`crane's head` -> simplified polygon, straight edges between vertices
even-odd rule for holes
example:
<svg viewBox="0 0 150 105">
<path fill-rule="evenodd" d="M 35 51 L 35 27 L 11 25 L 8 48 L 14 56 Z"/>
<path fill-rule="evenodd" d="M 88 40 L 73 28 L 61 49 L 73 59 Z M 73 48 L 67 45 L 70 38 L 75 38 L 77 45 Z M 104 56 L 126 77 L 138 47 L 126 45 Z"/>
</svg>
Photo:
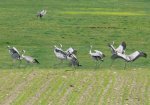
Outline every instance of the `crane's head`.
<svg viewBox="0 0 150 105">
<path fill-rule="evenodd" d="M 62 48 L 62 44 L 60 44 L 61 49 Z"/>
<path fill-rule="evenodd" d="M 113 45 L 116 43 L 113 41 L 112 44 Z"/>
<path fill-rule="evenodd" d="M 10 46 L 7 46 L 7 48 L 10 48 Z"/>
<path fill-rule="evenodd" d="M 126 43 L 123 41 L 121 45 L 123 46 L 123 50 L 127 49 L 126 48 Z"/>
<path fill-rule="evenodd" d="M 140 52 L 140 55 L 143 57 L 147 58 L 147 54 L 143 52 Z"/>
<path fill-rule="evenodd" d="M 22 50 L 23 53 L 25 53 L 25 50 Z"/>
<path fill-rule="evenodd" d="M 56 44 L 55 46 L 54 44 L 54 48 L 57 48 Z"/>
</svg>

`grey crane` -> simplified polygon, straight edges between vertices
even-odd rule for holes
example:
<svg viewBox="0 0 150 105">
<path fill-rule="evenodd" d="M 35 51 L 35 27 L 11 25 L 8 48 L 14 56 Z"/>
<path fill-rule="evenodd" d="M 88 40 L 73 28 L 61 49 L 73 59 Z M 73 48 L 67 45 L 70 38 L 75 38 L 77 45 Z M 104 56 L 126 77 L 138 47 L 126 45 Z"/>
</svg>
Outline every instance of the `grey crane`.
<svg viewBox="0 0 150 105">
<path fill-rule="evenodd" d="M 48 12 L 45 10 L 43 10 L 37 13 L 37 17 L 43 18 L 42 17 Z"/>
<path fill-rule="evenodd" d="M 75 67 L 81 66 L 83 65 L 80 65 L 78 60 L 76 56 L 74 56 L 76 55 L 71 53 L 69 54 L 68 52 L 67 59 L 71 61 L 70 62 L 74 68 Z"/>
<path fill-rule="evenodd" d="M 125 52 L 126 47 L 126 43 L 124 41 L 117 47 L 119 48 L 115 48 L 113 45 L 114 45 L 114 41 L 113 40 L 113 44 L 109 44 L 107 45 L 111 48 L 112 54 L 116 54 L 116 52 L 124 54 Z"/>
<path fill-rule="evenodd" d="M 92 58 L 96 61 L 96 67 L 98 63 L 98 61 L 103 61 L 104 59 L 103 58 L 105 57 L 105 53 L 104 55 L 101 51 L 97 50 L 94 50 L 95 52 L 90 51 L 92 50 L 92 44 L 90 47 L 89 55 L 90 54 Z"/>
<path fill-rule="evenodd" d="M 69 47 L 65 52 L 70 54 L 74 54 L 77 55 L 77 50 L 71 47 Z"/>
<path fill-rule="evenodd" d="M 62 61 L 67 59 L 67 53 L 60 48 L 55 45 L 54 46 L 54 53 L 56 57 Z M 61 45 L 60 43 L 61 47 L 63 46 Z"/>
<path fill-rule="evenodd" d="M 115 58 L 120 58 L 124 60 L 125 62 L 124 70 L 126 67 L 126 62 L 132 62 L 136 60 L 140 57 L 145 57 L 146 59 L 147 55 L 147 54 L 141 51 L 136 51 L 134 52 L 129 55 L 118 53 L 115 54 L 117 55 L 113 58 L 117 59 Z"/>
<path fill-rule="evenodd" d="M 77 54 L 77 50 L 71 47 L 70 47 L 65 51 L 67 54 L 67 60 L 69 60 L 71 65 L 74 67 L 78 67 L 83 65 L 80 65 L 78 60 L 76 56 Z"/>
<path fill-rule="evenodd" d="M 111 49 L 112 54 L 111 59 L 112 57 L 112 62 L 110 66 L 111 67 L 113 63 L 114 62 L 116 57 L 116 53 L 118 53 L 125 54 L 126 44 L 127 43 L 123 41 L 116 49 L 113 45 L 114 45 L 114 41 L 113 40 L 113 44 L 108 44 L 108 45 Z"/>
<path fill-rule="evenodd" d="M 33 63 L 40 64 L 38 60 L 30 56 L 25 56 L 24 54 L 25 54 L 25 50 L 22 50 L 24 53 L 23 55 L 22 53 L 22 58 L 28 63 Z"/>
<path fill-rule="evenodd" d="M 13 62 L 16 62 L 16 60 L 20 61 L 20 64 L 22 59 L 22 58 L 18 50 L 16 49 L 18 48 L 7 46 L 9 53 L 13 59 Z"/>
<path fill-rule="evenodd" d="M 120 58 L 124 60 L 125 62 L 124 70 L 126 67 L 126 62 L 132 62 L 136 60 L 140 57 L 145 57 L 146 59 L 147 55 L 147 54 L 141 51 L 136 51 L 131 54 L 129 55 L 124 54 L 126 53 L 115 52 L 112 56 L 111 58 L 114 59 Z M 116 50 L 111 46 L 109 44 L 109 48 L 110 46 L 112 50 Z"/>
</svg>

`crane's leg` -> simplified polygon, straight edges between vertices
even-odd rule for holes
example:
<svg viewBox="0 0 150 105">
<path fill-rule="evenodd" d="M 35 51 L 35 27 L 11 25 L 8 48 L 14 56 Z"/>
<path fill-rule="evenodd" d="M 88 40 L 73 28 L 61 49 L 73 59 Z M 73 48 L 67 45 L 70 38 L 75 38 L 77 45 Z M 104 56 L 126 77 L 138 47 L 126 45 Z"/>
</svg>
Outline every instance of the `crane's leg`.
<svg viewBox="0 0 150 105">
<path fill-rule="evenodd" d="M 125 62 L 124 71 L 126 68 L 126 63 L 128 62 Z"/>
<path fill-rule="evenodd" d="M 112 60 L 111 65 L 110 63 L 110 68 L 111 68 L 115 60 Z"/>
<path fill-rule="evenodd" d="M 26 69 L 30 63 L 30 62 L 27 61 L 25 67 Z"/>
<path fill-rule="evenodd" d="M 22 66 L 20 66 L 22 62 L 22 60 L 19 60 L 19 62 L 18 67 L 20 68 Z"/>
<path fill-rule="evenodd" d="M 98 62 L 96 60 L 95 63 L 95 69 L 97 69 Z"/>
<path fill-rule="evenodd" d="M 13 59 L 12 67 L 15 67 L 16 61 L 16 59 Z"/>
<path fill-rule="evenodd" d="M 131 62 L 130 69 L 132 66 L 133 62 Z"/>
<path fill-rule="evenodd" d="M 62 64 L 63 62 L 63 60 L 61 59 L 57 59 L 60 60 L 59 62 L 53 65 L 54 67 L 54 68 L 58 65 Z"/>
<path fill-rule="evenodd" d="M 99 63 L 98 61 L 98 67 L 99 69 L 102 63 L 102 61 Z"/>
</svg>

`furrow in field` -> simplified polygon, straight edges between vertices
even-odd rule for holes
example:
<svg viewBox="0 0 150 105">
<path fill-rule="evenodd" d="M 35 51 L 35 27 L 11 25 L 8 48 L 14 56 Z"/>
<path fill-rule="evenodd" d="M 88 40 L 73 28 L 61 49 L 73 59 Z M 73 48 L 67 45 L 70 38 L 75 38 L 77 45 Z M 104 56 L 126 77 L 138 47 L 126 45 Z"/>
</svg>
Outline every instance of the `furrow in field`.
<svg viewBox="0 0 150 105">
<path fill-rule="evenodd" d="M 116 80 L 116 82 L 114 84 L 112 94 L 108 97 L 110 97 L 110 99 L 108 103 L 111 105 L 121 105 L 122 104 L 121 101 L 122 103 L 123 89 L 124 85 L 127 84 L 127 79 L 125 79 L 123 75 L 119 76 L 121 75 L 117 75 Z"/>
<path fill-rule="evenodd" d="M 16 75 L 13 73 L 9 73 L 8 71 L 7 75 L 4 75 L 4 77 L 0 79 L 0 85 L 1 83 L 0 88 L 0 92 L 1 90 L 0 95 L 0 104 L 2 99 L 3 100 L 6 96 L 7 98 L 7 96 L 11 90 L 12 90 L 15 85 L 17 85 L 17 82 L 21 81 L 21 79 L 18 79 L 22 77 L 20 75 Z"/>
<path fill-rule="evenodd" d="M 137 81 L 136 83 L 136 78 L 132 72 L 129 79 L 130 80 L 132 80 L 132 82 L 133 83 L 129 84 L 129 90 L 127 94 L 127 98 L 125 100 L 125 104 L 133 105 L 137 105 L 135 103 L 134 96 L 136 85 Z"/>
<path fill-rule="evenodd" d="M 84 105 L 85 104 L 87 100 L 91 98 L 90 94 L 93 90 L 95 82 L 96 84 L 96 79 L 94 78 L 93 77 L 91 82 L 86 85 L 88 85 L 84 92 L 85 93 L 81 93 L 83 94 L 81 95 L 79 100 L 78 101 L 77 105 Z"/>
<path fill-rule="evenodd" d="M 38 71 L 38 72 L 37 76 L 33 79 L 32 80 L 24 89 L 13 102 L 14 105 L 18 105 L 19 104 L 24 105 L 27 101 L 28 103 L 28 99 L 29 101 L 33 96 L 34 98 L 34 96 L 38 90 L 40 90 L 41 85 L 44 84 L 47 79 L 47 72 L 43 71 Z"/>
<path fill-rule="evenodd" d="M 103 105 L 105 100 L 105 97 L 107 93 L 110 88 L 110 87 L 112 84 L 113 81 L 110 77 L 110 79 L 102 94 L 101 95 L 100 99 L 99 102 L 100 100 L 99 105 Z"/>
<path fill-rule="evenodd" d="M 92 74 L 92 73 L 85 72 L 83 73 L 79 72 L 75 72 L 75 73 L 68 77 L 66 81 L 65 80 L 65 84 L 61 90 L 61 92 L 57 95 L 58 97 L 58 102 L 54 103 L 57 105 L 59 105 L 65 94 L 66 92 L 67 94 L 68 88 L 69 85 L 69 88 L 73 88 L 73 90 L 71 90 L 70 95 L 69 93 L 66 97 L 66 102 L 67 100 L 66 104 L 76 105 L 76 104 L 80 98 L 80 95 L 88 85 L 86 84 L 91 84 L 88 82 L 91 82 Z"/>
<path fill-rule="evenodd" d="M 84 90 L 85 87 L 86 89 L 86 85 L 85 84 L 89 82 L 90 76 L 91 78 L 92 73 L 84 72 L 86 73 L 76 72 L 75 73 L 75 74 L 72 79 L 68 85 L 73 88 L 72 92 L 67 96 L 67 103 L 65 104 L 69 105 L 67 104 L 72 105 L 76 105 L 76 102 L 78 102 L 78 97 L 79 99 L 80 95 Z"/>
<path fill-rule="evenodd" d="M 13 89 L 14 89 L 16 85 L 20 84 L 21 82 L 25 80 L 25 79 L 28 75 L 30 72 L 18 71 L 7 71 L 4 73 L 6 73 L 2 79 L 0 81 L 2 81 L 0 84 L 3 84 L 1 85 L 0 86 L 0 92 L 1 90 L 0 95 L 0 103 L 1 105 L 1 100 L 4 100 L 7 96 L 8 98 L 8 96 Z M 2 90 L 4 91 L 1 91 Z"/>
<path fill-rule="evenodd" d="M 94 85 L 93 89 L 89 95 L 90 95 L 90 99 L 87 100 L 85 104 L 94 105 L 96 105 L 98 98 L 100 95 L 102 91 L 102 88 L 104 83 L 104 79 L 105 79 L 103 74 L 97 74 L 99 75 L 95 75 L 96 79 L 96 81 Z"/>
<path fill-rule="evenodd" d="M 138 100 L 138 102 L 140 105 L 146 105 L 146 101 L 148 101 L 146 100 L 147 98 L 144 93 L 146 93 L 146 86 L 148 84 L 148 81 L 146 77 L 144 77 L 144 78 L 142 77 L 141 79 L 142 79 L 142 81 L 141 80 L 139 84 L 138 90 L 136 91 L 136 94 L 138 94 L 137 100 Z M 143 78 L 143 79 L 142 78 Z"/>
<path fill-rule="evenodd" d="M 15 89 L 10 92 L 8 96 L 9 97 L 6 97 L 2 103 L 2 105 L 9 105 L 14 101 L 21 91 L 23 91 L 23 90 L 31 80 L 35 77 L 37 72 L 33 71 L 34 72 L 31 72 L 26 80 L 21 83 L 17 85 L 16 85 Z"/>
<path fill-rule="evenodd" d="M 43 94 L 49 86 L 51 81 L 53 78 L 51 78 L 46 81 L 44 81 L 44 85 L 43 83 L 41 87 L 38 88 L 40 88 L 33 97 L 32 97 L 28 100 L 26 101 L 24 105 L 32 105 L 38 100 L 42 93 Z"/>
<path fill-rule="evenodd" d="M 57 76 L 51 80 L 50 84 L 48 86 L 45 90 L 45 92 L 44 92 L 40 95 L 39 100 L 38 100 L 33 104 L 36 105 L 47 105 L 52 104 L 53 105 L 53 103 L 54 99 L 55 99 L 58 97 L 54 98 L 56 96 L 54 96 L 54 95 L 56 91 L 60 86 L 61 84 L 62 86 L 63 81 L 60 75 Z"/>
<path fill-rule="evenodd" d="M 68 89 L 67 87 L 67 90 L 61 99 L 60 98 L 59 105 L 61 104 L 62 105 L 67 105 L 68 99 L 68 95 L 71 94 L 72 90 L 73 92 L 73 87 L 69 87 Z"/>
</svg>

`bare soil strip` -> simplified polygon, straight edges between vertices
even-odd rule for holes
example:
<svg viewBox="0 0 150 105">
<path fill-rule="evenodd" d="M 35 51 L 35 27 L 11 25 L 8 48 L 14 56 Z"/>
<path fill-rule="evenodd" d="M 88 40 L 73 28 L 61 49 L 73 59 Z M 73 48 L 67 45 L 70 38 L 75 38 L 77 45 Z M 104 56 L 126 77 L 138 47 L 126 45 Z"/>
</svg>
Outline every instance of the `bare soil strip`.
<svg viewBox="0 0 150 105">
<path fill-rule="evenodd" d="M 90 93 L 93 89 L 93 85 L 95 84 L 96 80 L 94 80 L 87 88 L 84 92 L 80 98 L 80 99 L 77 104 L 78 105 L 84 105 L 84 103 L 88 98 Z"/>
<path fill-rule="evenodd" d="M 68 99 L 68 95 L 71 94 L 72 90 L 73 92 L 73 87 L 69 87 L 64 95 L 60 100 L 59 105 L 67 105 L 68 100 L 66 99 Z"/>
<path fill-rule="evenodd" d="M 110 86 L 112 83 L 112 79 L 110 77 L 110 80 L 106 87 L 101 96 L 99 105 L 103 105 L 104 99 L 105 94 L 106 96 L 108 89 L 109 91 Z"/>
<path fill-rule="evenodd" d="M 110 96 L 110 100 L 109 104 L 114 105 L 121 105 L 122 103 L 123 90 L 123 86 L 128 83 L 127 82 L 127 81 L 128 80 L 124 79 L 125 78 L 118 75 L 116 78 L 116 81 L 114 85 L 112 95 Z"/>
<path fill-rule="evenodd" d="M 13 90 L 9 93 L 8 97 L 5 98 L 1 105 L 12 105 L 10 104 L 14 101 L 12 100 L 15 100 L 17 96 L 18 96 L 20 92 L 24 90 L 24 89 L 33 78 L 36 77 L 37 72 L 33 71 L 29 74 L 29 75 L 25 81 L 20 84 L 17 85 L 14 90 Z"/>
<path fill-rule="evenodd" d="M 37 93 L 26 102 L 25 103 L 24 105 L 32 105 L 38 100 L 42 93 L 44 93 L 49 86 L 51 81 L 53 78 L 52 78 L 48 80 L 43 84 L 38 92 L 35 92 Z"/>
</svg>

